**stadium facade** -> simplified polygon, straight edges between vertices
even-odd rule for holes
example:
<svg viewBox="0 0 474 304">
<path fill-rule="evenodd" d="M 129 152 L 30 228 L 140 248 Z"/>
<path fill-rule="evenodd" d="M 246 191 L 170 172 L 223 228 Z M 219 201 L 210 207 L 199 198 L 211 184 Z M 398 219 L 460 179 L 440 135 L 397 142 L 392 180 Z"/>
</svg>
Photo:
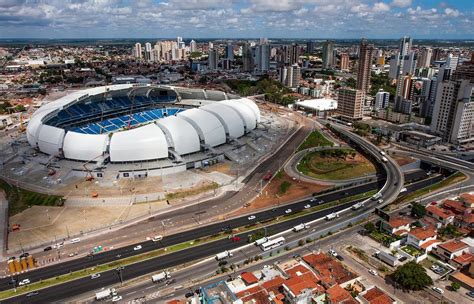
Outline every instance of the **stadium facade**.
<svg viewBox="0 0 474 304">
<path fill-rule="evenodd" d="M 129 163 L 162 160 L 170 160 L 175 164 L 183 162 L 184 157 L 198 153 L 210 155 L 214 148 L 236 140 L 255 129 L 260 121 L 260 112 L 258 106 L 251 100 L 219 91 L 215 91 L 156 85 L 141 85 L 124 84 L 92 88 L 71 93 L 59 99 L 41 106 L 32 116 L 27 127 L 27 138 L 30 145 L 35 149 L 59 159 L 92 163 Z"/>
</svg>

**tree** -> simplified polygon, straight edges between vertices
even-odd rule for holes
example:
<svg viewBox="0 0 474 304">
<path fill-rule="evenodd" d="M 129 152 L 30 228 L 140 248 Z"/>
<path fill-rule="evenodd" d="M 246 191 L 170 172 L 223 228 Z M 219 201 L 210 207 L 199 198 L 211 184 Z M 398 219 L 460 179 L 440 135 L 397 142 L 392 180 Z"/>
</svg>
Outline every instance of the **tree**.
<svg viewBox="0 0 474 304">
<path fill-rule="evenodd" d="M 370 222 L 366 224 L 365 223 L 364 228 L 370 233 L 376 230 L 376 229 L 375 225 L 371 222 Z"/>
<path fill-rule="evenodd" d="M 457 282 L 452 282 L 451 285 L 452 290 L 454 291 L 458 291 L 460 289 L 461 285 Z"/>
<path fill-rule="evenodd" d="M 407 290 L 421 290 L 426 287 L 433 284 L 431 277 L 426 273 L 426 269 L 422 266 L 414 261 L 411 261 L 397 268 L 395 272 L 392 274 L 393 280 L 403 288 Z"/>
<path fill-rule="evenodd" d="M 421 218 L 426 214 L 426 210 L 424 206 L 418 203 L 414 202 L 413 204 L 412 202 L 411 215 L 412 216 L 416 218 Z"/>
</svg>

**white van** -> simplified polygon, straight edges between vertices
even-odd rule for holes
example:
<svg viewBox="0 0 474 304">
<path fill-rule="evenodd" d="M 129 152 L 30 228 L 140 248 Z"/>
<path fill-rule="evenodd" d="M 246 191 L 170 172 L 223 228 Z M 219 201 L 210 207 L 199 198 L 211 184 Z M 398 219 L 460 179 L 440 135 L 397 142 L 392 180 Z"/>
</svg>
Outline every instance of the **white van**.
<svg viewBox="0 0 474 304">
<path fill-rule="evenodd" d="M 80 241 L 80 239 L 78 238 L 73 238 L 75 239 L 71 239 L 70 242 L 72 244 L 79 243 Z"/>
</svg>

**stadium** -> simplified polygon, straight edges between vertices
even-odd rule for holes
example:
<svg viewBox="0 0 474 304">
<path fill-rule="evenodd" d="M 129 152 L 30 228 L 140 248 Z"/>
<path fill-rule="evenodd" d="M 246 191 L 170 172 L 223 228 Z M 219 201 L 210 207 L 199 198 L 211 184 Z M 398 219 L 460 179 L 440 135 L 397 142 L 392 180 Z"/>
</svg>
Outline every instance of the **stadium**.
<svg viewBox="0 0 474 304">
<path fill-rule="evenodd" d="M 123 170 L 118 170 L 121 177 L 153 175 L 155 170 L 161 174 L 183 171 L 187 169 L 202 167 L 232 156 L 226 154 L 230 145 L 239 146 L 239 138 L 251 134 L 258 126 L 261 120 L 259 107 L 251 100 L 220 91 L 174 87 L 170 86 L 122 84 L 92 88 L 71 93 L 61 98 L 41 106 L 32 116 L 27 127 L 27 139 L 30 146 L 49 156 L 49 162 L 54 159 L 69 162 L 75 170 L 95 174 L 100 178 L 106 165 L 120 165 Z M 147 163 L 146 172 L 140 169 L 143 163 Z"/>
</svg>

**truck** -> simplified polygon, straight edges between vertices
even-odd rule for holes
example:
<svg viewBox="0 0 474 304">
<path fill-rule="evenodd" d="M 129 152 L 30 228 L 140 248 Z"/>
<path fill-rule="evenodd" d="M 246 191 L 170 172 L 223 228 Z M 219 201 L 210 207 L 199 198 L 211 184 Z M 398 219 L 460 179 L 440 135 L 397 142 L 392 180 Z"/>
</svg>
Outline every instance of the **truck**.
<svg viewBox="0 0 474 304">
<path fill-rule="evenodd" d="M 170 272 L 164 271 L 163 272 L 156 274 L 152 276 L 152 281 L 153 283 L 157 283 L 162 281 L 166 279 L 170 279 L 171 277 Z"/>
<path fill-rule="evenodd" d="M 382 157 L 382 161 L 385 163 L 389 161 L 388 160 L 386 157 Z"/>
<path fill-rule="evenodd" d="M 233 255 L 232 253 L 228 251 L 223 251 L 225 252 L 222 252 L 216 255 L 215 258 L 218 262 L 219 261 L 223 260 L 229 257 L 232 257 Z"/>
<path fill-rule="evenodd" d="M 304 223 L 294 226 L 292 230 L 295 232 L 298 232 L 303 230 L 309 228 L 309 225 L 307 224 Z"/>
<path fill-rule="evenodd" d="M 364 206 L 364 202 L 359 202 L 355 204 L 351 207 L 353 208 L 351 209 L 356 210 Z"/>
<path fill-rule="evenodd" d="M 375 201 L 381 198 L 382 197 L 381 193 L 378 193 L 374 195 L 371 197 L 372 200 Z"/>
<path fill-rule="evenodd" d="M 262 244 L 268 241 L 268 238 L 266 237 L 262 237 L 264 238 L 261 238 L 255 241 L 254 243 L 256 246 L 260 246 Z"/>
<path fill-rule="evenodd" d="M 329 221 L 338 217 L 340 216 L 336 213 L 330 213 L 332 214 L 328 214 L 325 218 L 328 222 Z"/>
<path fill-rule="evenodd" d="M 115 288 L 109 288 L 104 290 L 103 290 L 96 293 L 95 298 L 98 302 L 99 301 L 111 298 L 117 295 Z"/>
</svg>

